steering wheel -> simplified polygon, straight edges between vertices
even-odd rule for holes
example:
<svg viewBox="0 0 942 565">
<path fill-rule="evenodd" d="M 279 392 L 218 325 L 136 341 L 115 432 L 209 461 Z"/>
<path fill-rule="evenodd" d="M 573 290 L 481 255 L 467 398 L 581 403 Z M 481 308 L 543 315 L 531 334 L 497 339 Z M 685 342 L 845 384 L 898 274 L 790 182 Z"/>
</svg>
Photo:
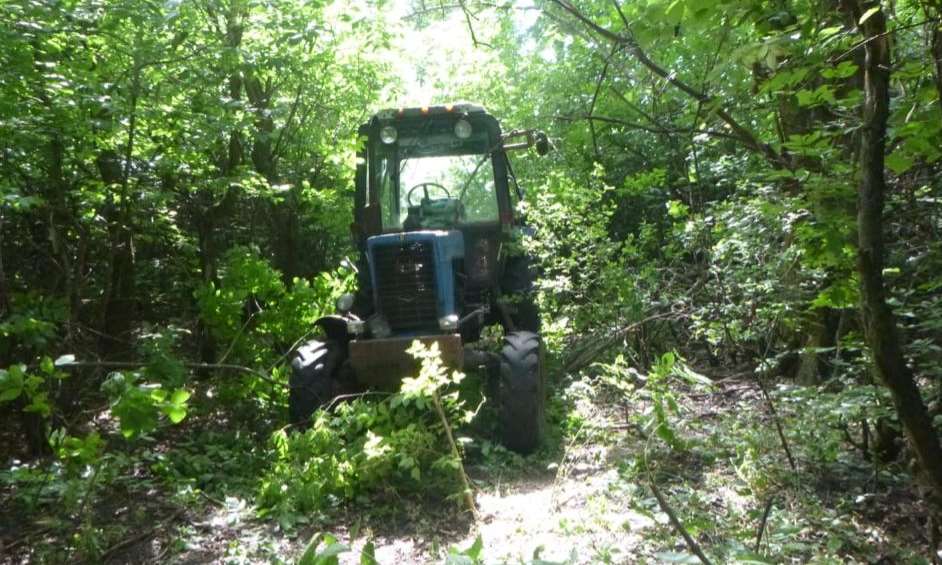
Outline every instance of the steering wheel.
<svg viewBox="0 0 942 565">
<path fill-rule="evenodd" d="M 413 202 L 413 194 L 420 188 L 422 188 L 423 196 L 423 200 L 432 200 L 429 196 L 429 187 L 434 187 L 439 189 L 444 193 L 446 197 L 450 199 L 451 195 L 447 188 L 440 184 L 432 182 L 423 182 L 425 183 L 420 183 L 412 187 L 407 194 L 407 203 L 411 206 L 416 206 L 417 204 Z"/>
</svg>

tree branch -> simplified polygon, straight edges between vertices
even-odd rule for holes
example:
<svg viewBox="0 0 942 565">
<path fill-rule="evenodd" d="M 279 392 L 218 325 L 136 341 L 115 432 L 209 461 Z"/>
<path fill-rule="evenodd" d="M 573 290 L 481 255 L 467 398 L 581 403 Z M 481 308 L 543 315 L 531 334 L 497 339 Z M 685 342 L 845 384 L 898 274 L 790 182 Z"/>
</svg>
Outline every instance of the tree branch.
<svg viewBox="0 0 942 565">
<path fill-rule="evenodd" d="M 633 55 L 635 59 L 650 71 L 663 79 L 682 92 L 700 102 L 726 124 L 734 134 L 732 137 L 750 149 L 760 154 L 775 168 L 792 169 L 791 163 L 768 144 L 761 142 L 752 131 L 742 125 L 726 110 L 717 106 L 715 98 L 694 88 L 676 77 L 676 73 L 668 71 L 653 61 L 630 34 L 627 19 L 621 11 L 620 6 L 616 5 L 625 24 L 628 35 L 620 35 L 597 24 L 586 16 L 567 0 L 551 0 L 557 5 L 580 21 L 597 34 L 611 42 L 624 47 Z"/>
<path fill-rule="evenodd" d="M 255 369 L 239 365 L 219 363 L 183 363 L 182 365 L 188 369 L 229 370 L 253 375 L 273 385 L 287 387 L 285 383 L 275 381 L 270 377 Z M 116 369 L 135 369 L 143 367 L 148 363 L 141 361 L 137 362 L 105 361 L 74 361 L 60 365 L 58 367 L 63 369 L 74 368 L 93 368 Z"/>
<path fill-rule="evenodd" d="M 705 565 L 712 565 L 712 562 L 707 558 L 699 544 L 692 537 L 682 524 L 653 480 L 649 478 L 649 485 L 660 507 L 667 515 L 672 525 L 675 529 L 683 538 L 689 550 L 696 555 L 701 562 Z"/>
<path fill-rule="evenodd" d="M 650 126 L 606 116 L 589 116 L 571 117 L 559 116 L 555 118 L 564 121 L 587 120 L 608 123 L 658 134 L 679 134 L 698 133 L 739 141 L 739 138 L 733 135 L 715 130 L 703 130 L 691 128 L 680 128 L 658 127 Z"/>
</svg>

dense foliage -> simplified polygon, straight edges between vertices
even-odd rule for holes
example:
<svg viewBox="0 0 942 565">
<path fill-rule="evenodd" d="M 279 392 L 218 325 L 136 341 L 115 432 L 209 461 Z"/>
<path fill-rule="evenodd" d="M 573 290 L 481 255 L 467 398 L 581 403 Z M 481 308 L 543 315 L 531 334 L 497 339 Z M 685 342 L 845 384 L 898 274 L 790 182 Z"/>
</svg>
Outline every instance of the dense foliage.
<svg viewBox="0 0 942 565">
<path fill-rule="evenodd" d="M 514 155 L 514 173 L 527 194 L 520 207 L 536 234 L 523 243 L 540 264 L 539 301 L 557 389 L 550 404 L 551 440 L 533 459 L 538 467 L 584 442 L 604 443 L 612 424 L 596 422 L 599 413 L 617 413 L 636 450 L 614 463 L 623 486 L 669 483 L 689 469 L 728 460 L 735 471 L 700 483 L 762 505 L 789 491 L 792 514 L 772 515 L 766 554 L 794 560 L 866 558 L 867 536 L 839 519 L 804 477 L 841 475 L 848 499 L 881 489 L 908 493 L 925 528 L 888 560 L 935 550 L 942 494 L 942 352 L 942 62 L 942 6 L 936 0 L 705 0 L 478 2 L 364 2 L 211 0 L 156 3 L 139 0 L 16 1 L 0 4 L 0 458 L 0 540 L 6 543 L 49 535 L 58 542 L 31 558 L 58 562 L 75 555 L 94 560 L 117 556 L 125 535 L 107 499 L 157 491 L 172 506 L 249 499 L 258 515 L 290 532 L 376 499 L 394 505 L 420 494 L 462 501 L 464 468 L 446 440 L 448 425 L 460 427 L 462 456 L 483 468 L 517 472 L 527 464 L 492 444 L 463 375 L 448 373 L 425 351 L 426 369 L 397 393 L 339 404 L 300 434 L 286 429 L 287 356 L 357 278 L 350 238 L 357 125 L 379 108 L 468 99 L 484 104 L 509 129 L 539 126 L 555 148 L 548 156 Z M 762 559 L 754 530 L 737 524 L 762 516 L 741 506 L 718 518 L 696 492 L 683 491 L 679 512 L 717 561 Z M 719 384 L 731 380 L 756 393 L 710 428 L 690 415 L 691 397 L 726 394 Z M 477 544 L 450 557 L 475 562 L 488 553 Z M 635 510 L 653 515 L 659 504 L 645 492 Z M 318 537 L 304 557 L 317 562 Z M 824 527 L 829 539 L 806 533 Z"/>
</svg>

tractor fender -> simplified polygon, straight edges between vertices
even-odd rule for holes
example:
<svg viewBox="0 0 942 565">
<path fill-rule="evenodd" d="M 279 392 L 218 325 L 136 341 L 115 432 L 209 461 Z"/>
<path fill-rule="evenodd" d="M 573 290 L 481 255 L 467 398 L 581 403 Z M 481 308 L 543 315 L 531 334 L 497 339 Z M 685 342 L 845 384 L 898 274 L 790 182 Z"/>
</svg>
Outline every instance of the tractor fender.
<svg viewBox="0 0 942 565">
<path fill-rule="evenodd" d="M 347 319 L 338 315 L 328 315 L 319 318 L 314 323 L 314 327 L 320 327 L 323 331 L 328 340 L 334 340 L 341 344 L 349 341 L 349 335 L 347 329 Z"/>
</svg>

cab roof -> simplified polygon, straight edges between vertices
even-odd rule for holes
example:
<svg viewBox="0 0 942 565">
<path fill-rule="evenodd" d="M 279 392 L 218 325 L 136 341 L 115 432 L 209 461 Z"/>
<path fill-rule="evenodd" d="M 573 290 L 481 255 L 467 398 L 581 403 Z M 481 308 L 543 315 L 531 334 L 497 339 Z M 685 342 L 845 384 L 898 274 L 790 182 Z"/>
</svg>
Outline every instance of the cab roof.
<svg viewBox="0 0 942 565">
<path fill-rule="evenodd" d="M 381 120 L 381 121 L 437 115 L 485 114 L 487 113 L 484 107 L 476 104 L 463 102 L 459 103 L 429 106 L 405 108 L 385 109 L 378 112 L 373 116 L 373 120 Z"/>
</svg>

